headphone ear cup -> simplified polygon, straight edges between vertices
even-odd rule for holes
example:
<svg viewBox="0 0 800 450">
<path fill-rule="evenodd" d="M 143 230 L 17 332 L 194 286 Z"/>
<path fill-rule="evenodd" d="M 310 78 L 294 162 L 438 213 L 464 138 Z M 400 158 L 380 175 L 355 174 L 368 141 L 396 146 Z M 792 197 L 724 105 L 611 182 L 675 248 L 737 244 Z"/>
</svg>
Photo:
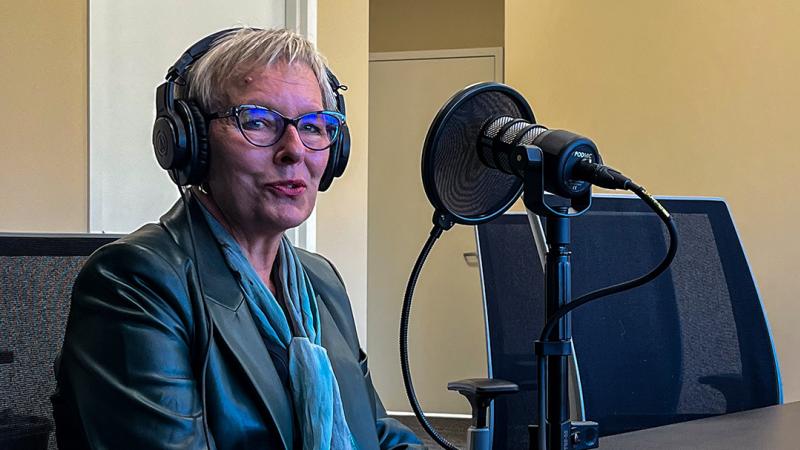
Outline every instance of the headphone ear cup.
<svg viewBox="0 0 800 450">
<path fill-rule="evenodd" d="M 175 100 L 174 109 L 186 131 L 185 150 L 186 156 L 181 159 L 180 163 L 170 169 L 170 176 L 178 186 L 198 185 L 205 179 L 208 165 L 208 149 L 207 128 L 205 118 L 201 111 L 194 103 L 182 100 Z"/>
<path fill-rule="evenodd" d="M 157 105 L 159 113 L 154 123 L 152 137 L 152 141 L 156 158 L 160 166 L 167 171 L 171 171 L 177 167 L 182 165 L 188 156 L 186 145 L 186 133 L 185 124 L 172 108 L 167 106 L 165 98 L 170 96 L 166 92 L 169 88 L 168 83 L 163 83 L 157 90 Z"/>
<path fill-rule="evenodd" d="M 329 156 L 326 167 L 320 180 L 318 188 L 318 191 L 322 192 L 326 191 L 332 183 L 334 177 L 334 168 L 337 164 L 337 161 L 339 153 L 338 148 L 340 143 L 336 142 L 329 150 Z"/>
<path fill-rule="evenodd" d="M 326 191 L 330 186 L 335 178 L 340 177 L 344 172 L 349 158 L 350 142 L 350 133 L 345 123 L 340 130 L 340 135 L 336 141 L 331 147 L 328 161 L 324 172 L 321 178 L 318 190 L 322 192 Z"/>
<path fill-rule="evenodd" d="M 337 144 L 337 153 L 338 155 L 336 163 L 333 167 L 333 177 L 341 177 L 345 170 L 349 159 L 350 147 L 351 142 L 350 137 L 349 129 L 346 123 L 345 123 L 341 131 L 342 134 Z"/>
<path fill-rule="evenodd" d="M 208 127 L 205 116 L 200 108 L 193 102 L 186 102 L 192 117 L 192 122 L 194 125 L 194 131 L 193 136 L 197 153 L 193 154 L 191 173 L 187 175 L 188 184 L 195 185 L 199 185 L 203 183 L 207 176 L 210 158 L 208 138 Z"/>
<path fill-rule="evenodd" d="M 340 134 L 337 140 L 331 147 L 328 162 L 325 170 L 321 178 L 318 190 L 325 191 L 329 188 L 335 178 L 340 177 L 344 172 L 349 159 L 350 147 L 350 136 L 349 129 L 345 121 L 340 130 Z M 346 91 L 347 87 L 341 85 L 335 75 L 326 67 L 327 77 L 335 96 L 336 106 L 337 111 L 342 114 L 346 114 L 346 108 L 344 96 L 341 94 L 340 89 Z"/>
</svg>

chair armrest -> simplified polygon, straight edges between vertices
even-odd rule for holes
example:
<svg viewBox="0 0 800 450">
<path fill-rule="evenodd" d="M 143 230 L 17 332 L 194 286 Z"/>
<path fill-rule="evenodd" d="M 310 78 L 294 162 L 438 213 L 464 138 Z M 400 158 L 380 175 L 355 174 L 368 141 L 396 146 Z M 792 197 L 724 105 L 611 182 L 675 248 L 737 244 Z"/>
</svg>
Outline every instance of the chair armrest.
<svg viewBox="0 0 800 450">
<path fill-rule="evenodd" d="M 474 428 L 485 428 L 487 424 L 486 408 L 488 408 L 495 397 L 499 395 L 510 393 L 514 393 L 518 391 L 518 385 L 508 381 L 498 379 L 476 378 L 471 378 L 448 383 L 448 390 L 452 390 L 457 391 L 466 397 L 472 408 L 472 420 Z"/>
</svg>

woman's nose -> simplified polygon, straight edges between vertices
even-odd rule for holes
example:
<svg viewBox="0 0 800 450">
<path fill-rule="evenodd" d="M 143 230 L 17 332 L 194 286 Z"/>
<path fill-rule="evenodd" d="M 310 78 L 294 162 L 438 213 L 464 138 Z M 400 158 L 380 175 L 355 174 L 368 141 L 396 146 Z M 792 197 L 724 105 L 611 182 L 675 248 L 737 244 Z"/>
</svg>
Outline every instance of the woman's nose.
<svg viewBox="0 0 800 450">
<path fill-rule="evenodd" d="M 287 164 L 294 164 L 303 160 L 306 150 L 305 146 L 301 140 L 297 128 L 292 124 L 288 124 L 283 135 L 276 145 L 277 145 L 276 154 L 275 152 L 276 163 Z"/>
</svg>

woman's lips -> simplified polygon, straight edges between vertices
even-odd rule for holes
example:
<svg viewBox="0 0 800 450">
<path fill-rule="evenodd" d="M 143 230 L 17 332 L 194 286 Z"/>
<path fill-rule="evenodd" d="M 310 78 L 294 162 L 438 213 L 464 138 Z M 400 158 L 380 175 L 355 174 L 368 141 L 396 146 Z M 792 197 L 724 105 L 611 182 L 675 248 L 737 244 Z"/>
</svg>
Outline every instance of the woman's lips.
<svg viewBox="0 0 800 450">
<path fill-rule="evenodd" d="M 301 180 L 285 180 L 267 184 L 267 187 L 272 191 L 279 194 L 292 197 L 298 196 L 304 193 L 306 189 L 306 184 Z"/>
</svg>

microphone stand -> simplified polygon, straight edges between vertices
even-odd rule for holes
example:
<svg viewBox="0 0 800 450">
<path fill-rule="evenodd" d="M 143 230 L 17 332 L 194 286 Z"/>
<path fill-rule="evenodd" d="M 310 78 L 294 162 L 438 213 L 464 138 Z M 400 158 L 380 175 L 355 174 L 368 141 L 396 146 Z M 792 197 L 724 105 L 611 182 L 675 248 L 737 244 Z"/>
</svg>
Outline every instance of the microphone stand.
<svg viewBox="0 0 800 450">
<path fill-rule="evenodd" d="M 529 426 L 530 450 L 579 450 L 598 447 L 598 425 L 594 422 L 570 421 L 568 356 L 572 353 L 571 317 L 567 315 L 561 319 L 551 335 L 534 343 L 538 372 L 538 424 Z M 515 166 L 523 173 L 524 187 L 524 202 L 530 218 L 534 214 L 545 217 L 547 225 L 545 239 L 547 250 L 545 261 L 545 314 L 548 319 L 560 307 L 571 301 L 571 253 L 570 218 L 583 214 L 591 205 L 591 191 L 572 199 L 569 207 L 564 206 L 552 207 L 545 202 L 542 160 L 542 150 L 534 146 L 521 146 L 515 154 Z M 541 255 L 542 240 L 541 231 L 531 219 L 532 230 Z"/>
</svg>

